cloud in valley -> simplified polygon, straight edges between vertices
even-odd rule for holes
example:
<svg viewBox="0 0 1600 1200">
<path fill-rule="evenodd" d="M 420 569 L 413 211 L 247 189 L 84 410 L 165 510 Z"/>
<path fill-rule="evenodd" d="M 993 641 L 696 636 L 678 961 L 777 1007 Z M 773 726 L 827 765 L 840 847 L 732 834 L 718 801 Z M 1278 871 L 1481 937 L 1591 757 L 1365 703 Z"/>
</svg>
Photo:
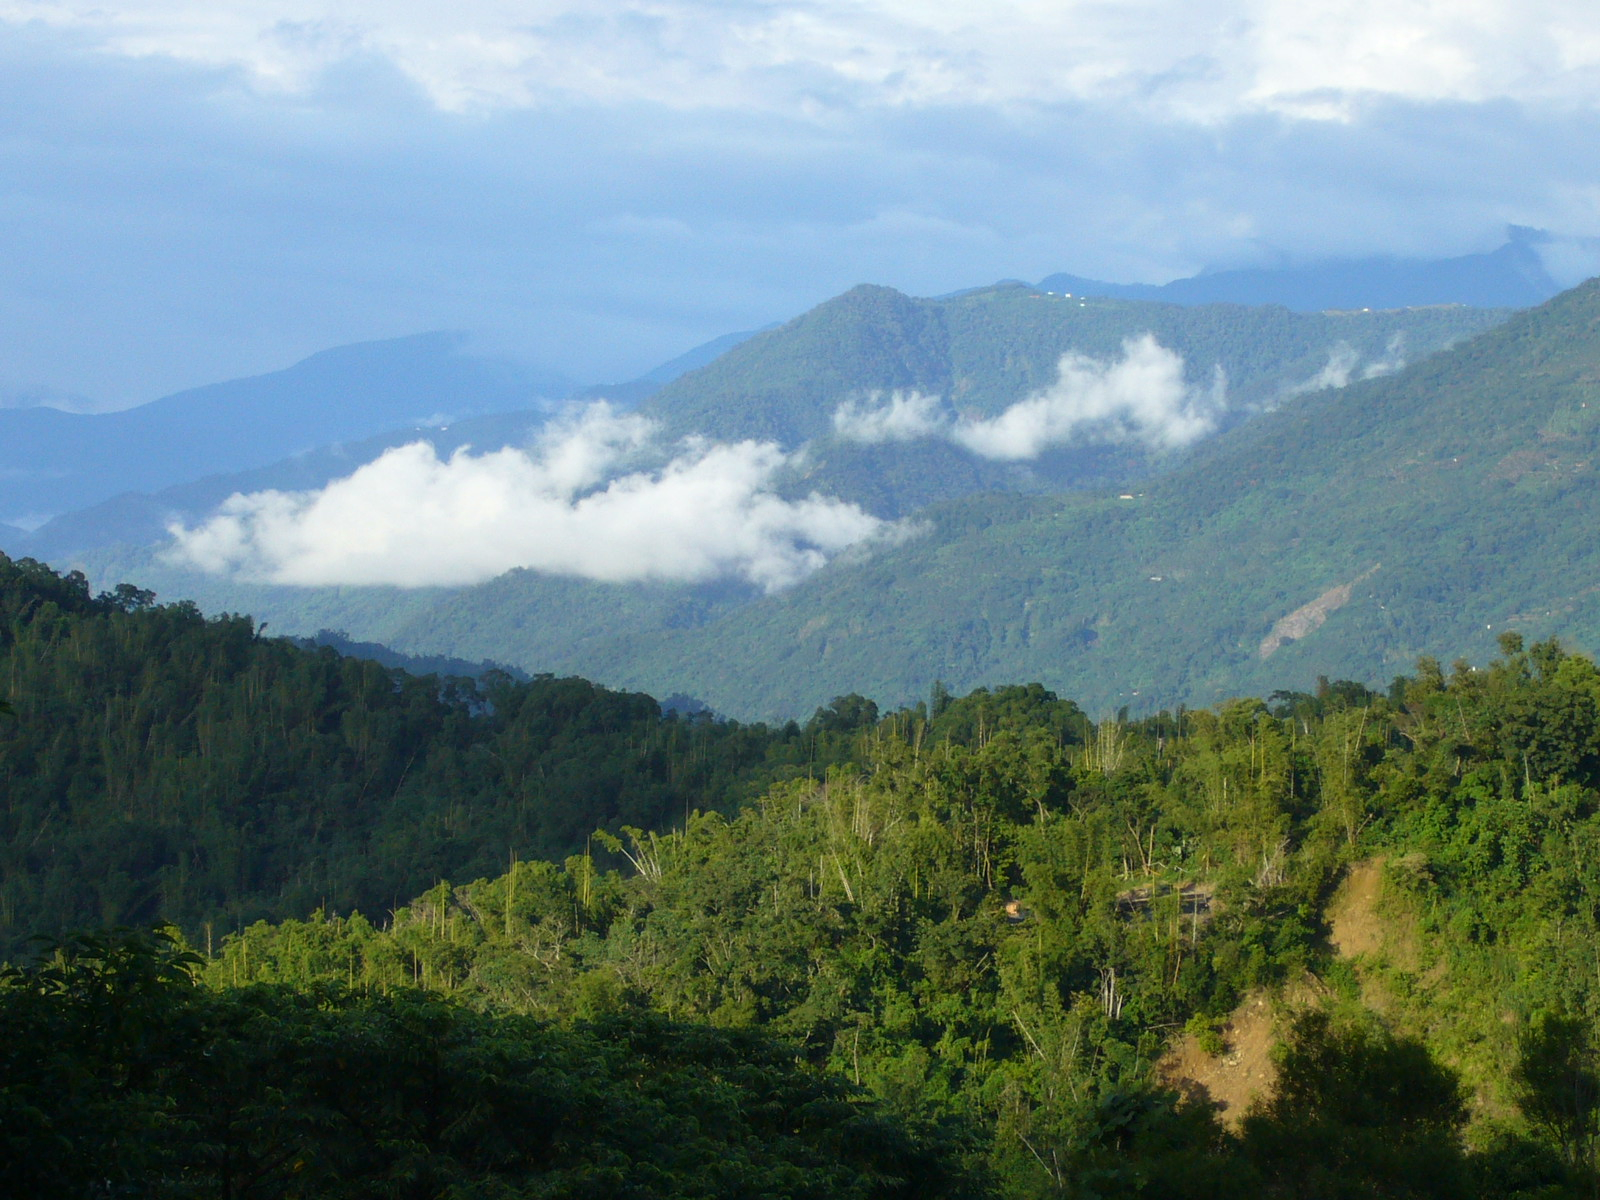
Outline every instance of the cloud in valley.
<svg viewBox="0 0 1600 1200">
<path fill-rule="evenodd" d="M 886 399 L 878 395 L 864 401 L 850 400 L 839 406 L 832 417 L 835 431 L 843 439 L 864 444 L 878 444 L 908 440 L 947 433 L 951 427 L 939 397 L 913 390 L 892 392 Z"/>
<path fill-rule="evenodd" d="M 1287 389 L 1285 395 L 1292 396 L 1330 389 L 1343 389 L 1354 379 L 1368 380 L 1395 373 L 1406 366 L 1404 332 L 1397 332 L 1389 341 L 1382 356 L 1362 365 L 1360 353 L 1347 342 L 1339 342 L 1328 353 L 1327 361 L 1318 373 L 1306 380 Z"/>
<path fill-rule="evenodd" d="M 793 584 L 847 548 L 890 531 L 888 525 L 852 505 L 815 495 L 791 502 L 773 493 L 772 481 L 787 459 L 770 443 L 719 444 L 694 438 L 667 448 L 657 444 L 654 424 L 599 403 L 550 426 L 533 446 L 476 454 L 463 450 L 444 460 L 424 441 L 400 447 L 317 492 L 235 494 L 211 519 L 194 528 L 173 526 L 172 561 L 211 572 L 288 585 L 449 585 L 477 583 L 518 567 L 609 582 L 741 579 L 771 592 Z"/>
<path fill-rule="evenodd" d="M 1061 356 L 1056 383 L 1018 402 L 994 418 L 951 418 L 937 399 L 918 392 L 896 393 L 877 405 L 848 402 L 834 412 L 834 431 L 844 439 L 868 443 L 940 436 L 984 458 L 1002 461 L 1028 461 L 1053 448 L 1087 444 L 1136 443 L 1158 451 L 1181 448 L 1212 432 L 1225 406 L 1225 381 L 1219 369 L 1210 390 L 1194 390 L 1185 380 L 1183 359 L 1147 334 L 1124 342 L 1120 359 L 1102 361 L 1075 352 Z"/>
</svg>

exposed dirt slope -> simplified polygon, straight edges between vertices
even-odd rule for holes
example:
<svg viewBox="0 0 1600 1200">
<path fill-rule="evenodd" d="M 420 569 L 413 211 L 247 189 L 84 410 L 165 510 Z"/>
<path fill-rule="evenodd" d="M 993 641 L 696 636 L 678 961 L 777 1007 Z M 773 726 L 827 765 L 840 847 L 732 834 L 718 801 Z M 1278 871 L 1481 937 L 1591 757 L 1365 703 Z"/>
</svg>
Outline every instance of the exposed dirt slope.
<svg viewBox="0 0 1600 1200">
<path fill-rule="evenodd" d="M 1282 1017 L 1317 1001 L 1323 987 L 1309 975 L 1276 998 L 1264 991 L 1251 992 L 1229 1017 L 1221 1033 L 1227 1049 L 1219 1056 L 1207 1054 L 1195 1036 L 1185 1035 L 1176 1041 L 1157 1066 L 1162 1080 L 1182 1092 L 1219 1103 L 1224 1123 L 1236 1127 L 1253 1098 L 1270 1095 L 1277 1071 L 1271 1053 Z M 1383 859 L 1371 859 L 1353 865 L 1331 900 L 1328 911 L 1332 945 L 1341 958 L 1384 957 L 1411 968 L 1417 953 L 1413 936 L 1405 922 L 1398 926 L 1379 912 L 1383 896 Z M 1363 1001 L 1382 1012 L 1387 999 L 1363 979 Z"/>
<path fill-rule="evenodd" d="M 1266 992 L 1254 992 L 1232 1013 L 1222 1033 L 1227 1048 L 1223 1054 L 1215 1057 L 1206 1053 L 1193 1035 L 1184 1035 L 1157 1064 L 1162 1080 L 1188 1096 L 1217 1102 L 1223 1122 L 1235 1127 L 1254 1098 L 1270 1093 L 1277 1069 L 1272 1060 L 1276 1006 Z"/>
</svg>

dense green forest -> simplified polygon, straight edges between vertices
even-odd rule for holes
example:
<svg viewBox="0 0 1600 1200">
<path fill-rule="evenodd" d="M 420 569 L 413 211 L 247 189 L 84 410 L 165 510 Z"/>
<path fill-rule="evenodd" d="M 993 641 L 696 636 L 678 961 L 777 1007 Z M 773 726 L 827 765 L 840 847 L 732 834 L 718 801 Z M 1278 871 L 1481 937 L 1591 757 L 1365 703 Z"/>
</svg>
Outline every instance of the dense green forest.
<svg viewBox="0 0 1600 1200">
<path fill-rule="evenodd" d="M 734 809 L 774 781 L 816 772 L 845 751 L 841 739 L 816 723 L 770 730 L 666 712 L 649 696 L 608 691 L 577 679 L 518 679 L 491 671 L 477 679 L 417 676 L 370 661 L 267 637 L 245 616 L 206 618 L 189 602 L 163 605 L 131 585 L 94 597 L 82 576 L 0 556 L 0 693 L 15 710 L 0 739 L 0 953 L 29 934 L 160 919 L 221 933 L 262 917 L 301 914 L 312 909 L 386 911 L 441 876 L 471 877 L 503 866 L 513 854 L 559 856 L 579 847 L 597 824 L 664 827 L 695 810 Z"/>
<path fill-rule="evenodd" d="M 179 567 L 162 554 L 174 510 L 198 523 L 228 491 L 145 498 L 140 519 L 113 538 L 79 543 L 58 539 L 31 553 L 84 570 L 100 585 L 131 579 L 166 594 L 193 598 L 206 612 L 249 611 L 281 631 L 309 635 L 326 626 L 414 654 L 488 658 L 656 693 L 687 692 L 740 719 L 784 720 L 854 690 L 897 705 L 922 697 L 935 677 L 970 687 L 1037 677 L 1083 703 L 1119 705 L 1120 665 L 1134 655 L 1168 702 L 1192 701 L 1188 658 L 1211 661 L 1215 638 L 1169 650 L 1166 619 L 1157 646 L 1136 638 L 1109 667 L 1079 654 L 1085 629 L 1103 635 L 1110 616 L 1152 602 L 1146 582 L 1174 536 L 1169 524 L 1127 531 L 1132 513 L 1098 512 L 1085 522 L 1075 502 L 1043 495 L 1093 488 L 1122 492 L 1183 465 L 1191 453 L 1151 449 L 1138 440 L 1059 447 L 1025 464 L 988 461 L 938 437 L 868 446 L 836 437 L 832 418 L 841 405 L 906 388 L 937 396 L 967 417 L 991 417 L 1056 381 L 1063 353 L 1116 361 L 1125 340 L 1149 333 L 1184 360 L 1189 386 L 1209 393 L 1224 378 L 1228 404 L 1215 440 L 1224 444 L 1278 405 L 1296 406 L 1336 359 L 1355 377 L 1420 360 L 1501 324 L 1511 312 L 1450 306 L 1366 312 L 1297 313 L 1277 307 L 1068 298 L 1012 283 L 937 299 L 912 298 L 889 288 L 860 286 L 734 348 L 666 385 L 640 408 L 671 436 L 773 439 L 798 454 L 776 483 L 791 499 L 818 493 L 852 501 L 920 536 L 850 556 L 792 592 L 772 598 L 739 583 L 613 585 L 519 570 L 472 588 L 302 588 L 208 575 Z M 469 441 L 481 448 L 523 440 L 522 427 L 472 428 L 470 421 L 429 435 L 444 453 Z M 297 459 L 293 471 L 234 480 L 237 490 L 319 487 L 339 471 L 311 477 Z M 1192 585 L 1198 611 L 1239 617 L 1230 594 Z M 1004 530 L 989 544 L 975 545 L 974 528 Z M 1233 530 L 1230 543 L 1258 544 L 1253 532 Z M 1080 564 L 1111 568 L 1080 580 Z M 1170 507 L 1182 516 L 1195 510 L 1179 496 Z M 1318 573 L 1306 585 L 1333 586 Z"/>
<path fill-rule="evenodd" d="M 782 720 L 853 691 L 895 708 L 922 699 L 936 678 L 961 691 L 1034 678 L 1098 716 L 1128 703 L 1137 712 L 1210 704 L 1326 674 L 1388 679 L 1423 656 L 1488 658 L 1502 628 L 1600 650 L 1600 595 L 1585 582 L 1600 571 L 1600 550 L 1591 534 L 1600 505 L 1600 287 L 1591 282 L 1392 375 L 1297 397 L 1196 447 L 1158 478 L 1109 491 L 965 496 L 920 508 L 895 539 L 843 556 L 790 589 L 764 596 L 734 585 L 612 585 L 516 570 L 476 587 L 423 596 L 396 589 L 294 589 L 194 580 L 195 594 L 214 607 L 240 595 L 308 631 L 329 624 L 410 652 L 496 659 L 656 693 L 683 691 L 738 719 Z M 802 318 L 783 338 L 794 355 L 774 378 L 805 379 L 801 366 L 828 346 L 892 367 L 905 339 L 874 341 L 870 330 L 934 321 L 924 306 L 866 288 Z M 1068 322 L 1050 307 L 1066 299 L 1013 289 L 938 305 L 945 333 L 983 313 L 1032 315 L 1035 352 Z M 948 445 L 830 448 L 850 457 L 866 490 L 894 482 L 870 456 L 893 449 L 915 480 L 957 481 L 963 468 L 943 460 Z M 706 370 L 730 408 L 756 360 L 780 347 L 752 339 Z M 1229 329 L 1222 313 L 1187 312 L 1197 344 L 1242 353 L 1265 328 Z M 1071 319 L 1112 339 L 1115 314 L 1073 306 Z M 826 490 L 826 457 L 808 455 L 804 486 Z M 161 579 L 132 557 L 114 564 L 125 578 Z"/>
<path fill-rule="evenodd" d="M 486 1016 L 420 991 L 367 992 L 259 987 L 219 991 L 195 986 L 195 958 L 162 934 L 123 933 L 70 938 L 48 961 L 0 970 L 0 1191 L 12 1197 L 351 1197 L 634 1197 L 649 1200 L 696 1196 L 871 1200 L 982 1196 L 982 1174 L 962 1165 L 966 1131 L 898 1121 L 845 1081 L 811 1070 L 789 1049 L 757 1033 L 676 1024 L 644 1014 L 561 1026 L 506 1015 Z"/>
<path fill-rule="evenodd" d="M 210 619 L 128 589 L 93 598 L 80 579 L 5 563 L 0 744 L 13 962 L 0 983 L 0 1122 L 11 1194 L 642 1196 L 958 1195 L 1095 1197 L 1594 1196 L 1600 1143 L 1600 672 L 1589 658 L 1506 632 L 1489 664 L 1420 662 L 1382 690 L 1336 681 L 1198 710 L 1098 721 L 1036 684 L 948 694 L 886 714 L 858 695 L 838 699 L 803 726 L 768 729 L 679 716 L 567 680 L 441 682 L 263 638 L 242 618 Z M 173 919 L 194 953 L 152 934 L 87 935 L 33 952 L 14 948 L 29 931 L 154 918 Z M 1278 1046 L 1253 1101 L 1227 1089 L 1261 1011 Z M 422 874 L 406 903 L 347 899 Z M 176 845 L 188 856 L 144 867 L 129 848 Z"/>
</svg>

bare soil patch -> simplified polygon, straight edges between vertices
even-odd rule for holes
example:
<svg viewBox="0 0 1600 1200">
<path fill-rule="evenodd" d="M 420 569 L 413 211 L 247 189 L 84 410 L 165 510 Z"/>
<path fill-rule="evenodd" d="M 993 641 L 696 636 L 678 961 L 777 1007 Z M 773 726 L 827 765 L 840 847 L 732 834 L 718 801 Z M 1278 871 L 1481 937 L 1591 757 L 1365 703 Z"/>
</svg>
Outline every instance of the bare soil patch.
<svg viewBox="0 0 1600 1200">
<path fill-rule="evenodd" d="M 1252 1100 L 1270 1094 L 1277 1075 L 1271 1051 L 1275 1043 L 1275 1006 L 1267 993 L 1258 991 L 1246 997 L 1232 1014 L 1222 1032 L 1227 1050 L 1217 1057 L 1206 1053 L 1193 1035 L 1184 1035 L 1162 1058 L 1156 1067 L 1163 1082 L 1187 1096 L 1218 1103 L 1221 1118 L 1227 1126 L 1236 1128 Z"/>
<path fill-rule="evenodd" d="M 1385 947 L 1385 928 L 1378 911 L 1383 890 L 1382 859 L 1372 859 L 1353 865 L 1333 897 L 1328 910 L 1331 931 L 1330 940 L 1337 953 L 1344 957 L 1380 953 Z"/>
<path fill-rule="evenodd" d="M 1332 587 L 1311 601 L 1278 620 L 1260 644 L 1257 655 L 1263 660 L 1269 657 L 1285 644 L 1303 638 L 1322 626 L 1330 614 L 1349 603 L 1354 587 L 1365 581 L 1378 571 L 1382 564 L 1377 564 L 1348 582 Z"/>
<path fill-rule="evenodd" d="M 1381 959 L 1403 970 L 1414 972 L 1419 970 L 1421 955 L 1415 919 L 1405 911 L 1405 904 L 1396 905 L 1385 893 L 1384 872 L 1385 860 L 1380 857 L 1353 864 L 1329 904 L 1330 942 L 1341 957 Z"/>
</svg>

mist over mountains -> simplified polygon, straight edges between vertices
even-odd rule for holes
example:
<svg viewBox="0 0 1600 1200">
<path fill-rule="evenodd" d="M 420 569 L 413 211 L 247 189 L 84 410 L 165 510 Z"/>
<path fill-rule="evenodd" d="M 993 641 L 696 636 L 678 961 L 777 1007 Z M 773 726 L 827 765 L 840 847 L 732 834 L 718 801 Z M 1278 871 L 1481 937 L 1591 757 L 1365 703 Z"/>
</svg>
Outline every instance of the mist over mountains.
<svg viewBox="0 0 1600 1200">
<path fill-rule="evenodd" d="M 108 498 L 27 533 L 0 531 L 8 553 L 35 553 L 109 583 L 126 577 L 217 611 L 252 611 L 286 634 L 331 629 L 408 653 L 492 660 L 698 698 L 737 716 L 786 716 L 855 689 L 895 703 L 921 696 L 936 678 L 956 688 L 1027 676 L 1101 704 L 1198 701 L 1252 683 L 1262 662 L 1320 673 L 1379 672 L 1451 635 L 1474 606 L 1413 602 L 1440 543 L 1413 544 L 1414 495 L 1336 487 L 1348 473 L 1378 474 L 1363 440 L 1410 421 L 1420 462 L 1438 457 L 1441 440 L 1511 412 L 1495 390 L 1534 370 L 1511 310 L 1447 306 L 1300 312 L 1283 305 L 1181 304 L 1001 284 L 930 300 L 863 285 L 777 327 L 719 338 L 630 383 L 542 397 L 533 377 L 473 358 L 443 334 L 350 348 L 186 403 L 213 423 L 231 395 L 252 422 L 270 421 L 274 389 L 287 389 L 290 416 L 326 406 L 342 375 L 382 359 L 357 407 L 305 423 L 369 433 L 238 471 Z M 389 413 L 415 410 L 418 394 L 489 413 L 371 432 Z M 1461 494 L 1445 528 L 1479 529 L 1489 486 L 1480 478 Z M 1485 433 L 1509 455 L 1546 453 L 1547 434 L 1509 425 Z M 1443 385 L 1476 401 L 1446 420 L 1408 418 Z M 1353 620 L 1361 597 L 1394 587 L 1379 628 Z M 1538 311 L 1541 330 L 1572 323 L 1579 290 Z M 1446 264 L 1441 273 L 1504 269 L 1510 254 Z M 1445 385 L 1421 382 L 1466 354 L 1477 366 Z M 1316 429 L 1279 446 L 1260 440 L 1321 413 Z M 182 408 L 164 401 L 140 418 L 153 428 Z M 1406 548 L 1354 553 L 1350 545 L 1397 541 Z"/>
<path fill-rule="evenodd" d="M 126 410 L 108 413 L 70 413 L 47 407 L 0 410 L 0 516 L 37 519 L 86 507 L 125 491 L 154 491 L 205 475 L 264 466 L 285 457 L 410 424 L 436 424 L 471 415 L 532 406 L 570 393 L 574 383 L 553 373 L 472 355 L 459 334 L 432 333 L 326 350 L 280 372 L 193 389 Z"/>
</svg>

